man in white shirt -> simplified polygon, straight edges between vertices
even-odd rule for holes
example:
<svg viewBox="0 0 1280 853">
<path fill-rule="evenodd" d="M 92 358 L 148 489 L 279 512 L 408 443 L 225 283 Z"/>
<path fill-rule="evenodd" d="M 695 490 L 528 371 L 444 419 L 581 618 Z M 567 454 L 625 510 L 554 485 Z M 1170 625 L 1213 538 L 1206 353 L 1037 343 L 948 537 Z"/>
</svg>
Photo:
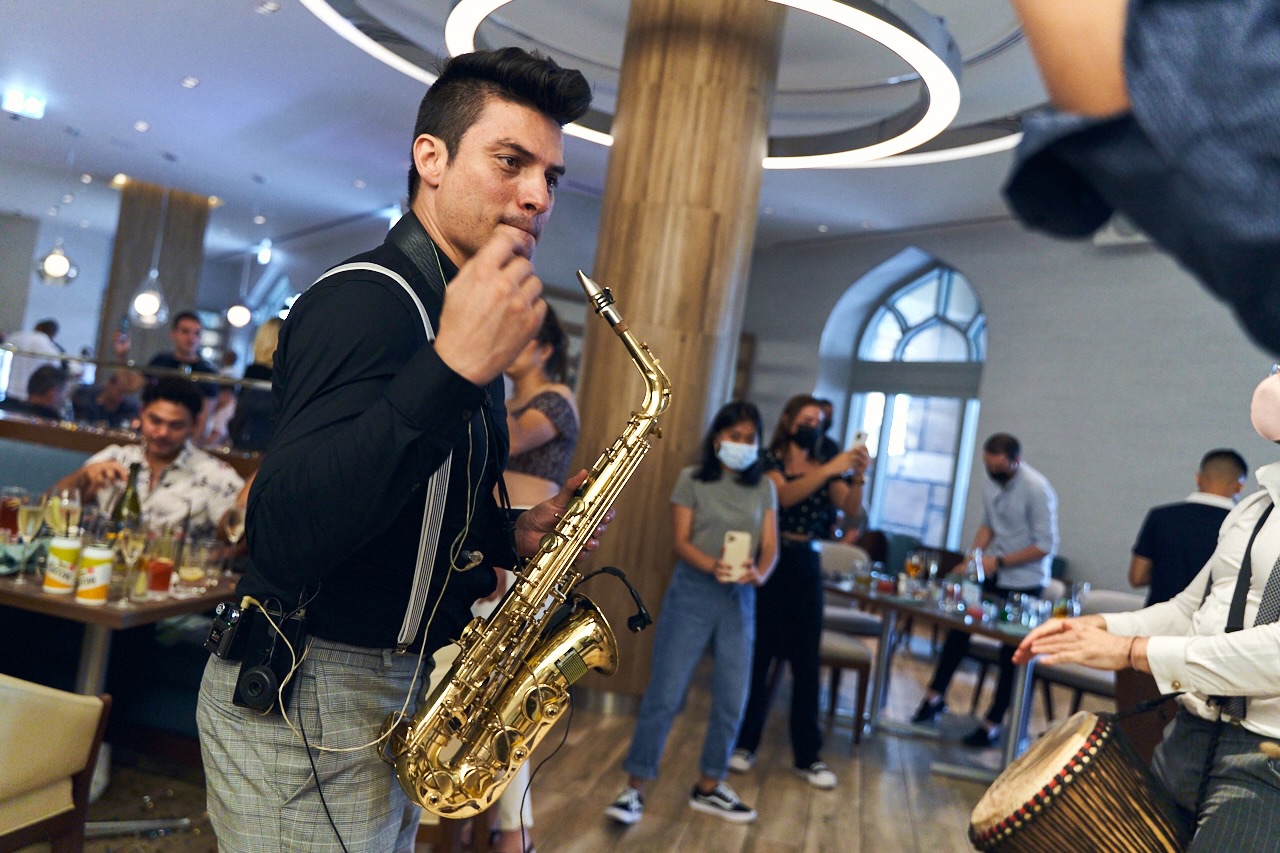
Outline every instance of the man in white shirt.
<svg viewBox="0 0 1280 853">
<path fill-rule="evenodd" d="M 141 426 L 143 445 L 112 445 L 91 456 L 84 465 L 54 485 L 55 489 L 79 487 L 85 500 L 96 500 L 106 512 L 128 478 L 131 463 L 141 465 L 137 486 L 145 521 L 152 528 L 187 524 L 190 536 L 211 536 L 225 513 L 233 505 L 244 480 L 227 464 L 190 444 L 190 440 L 203 400 L 194 381 L 167 376 L 146 387 L 142 395 Z"/>
<path fill-rule="evenodd" d="M 46 365 L 57 367 L 61 365 L 62 350 L 53 340 L 58 331 L 58 323 L 51 319 L 45 319 L 36 324 L 35 329 L 15 333 L 7 337 L 3 342 L 17 350 L 48 355 L 53 358 L 41 358 L 34 356 L 12 355 L 11 360 L 7 388 L 5 394 L 6 398 L 27 400 L 27 384 L 32 374 L 39 368 Z"/>
<path fill-rule="evenodd" d="M 1269 512 L 1280 497 L 1280 463 L 1272 463 L 1255 472 L 1262 490 L 1242 500 L 1224 522 L 1215 552 L 1194 580 L 1176 598 L 1133 612 L 1053 620 L 1033 630 L 1020 645 L 1013 660 L 1020 663 L 1040 654 L 1042 664 L 1077 663 L 1104 670 L 1132 669 L 1153 674 L 1161 693 L 1180 692 L 1178 713 L 1153 756 L 1152 769 L 1196 825 L 1191 851 L 1245 851 L 1280 850 L 1280 839 L 1270 826 L 1280 808 L 1280 776 L 1274 760 L 1258 750 L 1263 741 L 1280 739 L 1280 622 L 1280 513 Z M 1280 437 L 1280 374 L 1273 374 L 1258 387 L 1252 412 L 1255 429 L 1270 441 Z"/>
</svg>

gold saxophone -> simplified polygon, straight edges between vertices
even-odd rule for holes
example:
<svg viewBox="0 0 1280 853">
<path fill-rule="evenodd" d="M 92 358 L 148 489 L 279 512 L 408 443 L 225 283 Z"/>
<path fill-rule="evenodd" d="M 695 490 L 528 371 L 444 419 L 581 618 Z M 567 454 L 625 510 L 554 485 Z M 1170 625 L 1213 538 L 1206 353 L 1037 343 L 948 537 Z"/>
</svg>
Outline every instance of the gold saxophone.
<svg viewBox="0 0 1280 853">
<path fill-rule="evenodd" d="M 573 564 L 650 447 L 649 436 L 661 437 L 656 418 L 668 407 L 671 383 L 656 358 L 635 338 L 613 306 L 613 295 L 579 271 L 578 278 L 597 314 L 606 319 L 623 342 L 645 380 L 646 392 L 641 411 L 633 412 L 622 434 L 599 456 L 553 531 L 545 535 L 497 609 L 486 620 L 477 618 L 467 625 L 457 643 L 458 653 L 449 670 L 412 719 L 396 713 L 385 720 L 383 758 L 395 766 L 398 779 L 411 800 L 441 817 L 467 818 L 487 809 L 498 797 L 563 711 L 569 687 L 591 669 L 610 676 L 616 671 L 618 654 L 614 635 L 602 612 L 586 597 L 572 591 L 581 578 Z"/>
</svg>

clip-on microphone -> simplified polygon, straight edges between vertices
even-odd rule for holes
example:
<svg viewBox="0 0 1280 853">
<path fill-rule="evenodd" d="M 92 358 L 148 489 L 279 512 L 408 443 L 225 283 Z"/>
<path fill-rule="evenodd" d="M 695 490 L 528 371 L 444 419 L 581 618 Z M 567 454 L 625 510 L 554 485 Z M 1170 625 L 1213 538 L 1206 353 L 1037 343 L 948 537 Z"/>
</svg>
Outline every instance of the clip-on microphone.
<svg viewBox="0 0 1280 853">
<path fill-rule="evenodd" d="M 626 577 L 624 573 L 615 567 L 608 566 L 599 569 L 582 578 L 581 583 L 601 573 L 607 573 L 621 580 L 627 588 L 637 608 L 637 612 L 628 617 L 627 624 L 628 629 L 634 633 L 638 633 L 653 624 L 653 620 L 644 603 L 639 593 Z"/>
</svg>

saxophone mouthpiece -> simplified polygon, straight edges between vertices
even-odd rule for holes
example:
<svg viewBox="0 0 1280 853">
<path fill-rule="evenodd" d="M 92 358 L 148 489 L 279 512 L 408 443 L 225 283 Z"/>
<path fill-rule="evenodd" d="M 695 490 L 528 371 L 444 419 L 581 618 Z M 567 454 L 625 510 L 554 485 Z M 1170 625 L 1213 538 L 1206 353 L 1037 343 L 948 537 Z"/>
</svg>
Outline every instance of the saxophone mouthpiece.
<svg viewBox="0 0 1280 853">
<path fill-rule="evenodd" d="M 603 287 L 590 278 L 583 271 L 577 270 L 577 276 L 584 291 L 595 312 L 611 324 L 617 333 L 621 334 L 626 328 L 621 316 L 613 307 L 615 300 L 611 292 L 607 287 Z"/>
</svg>

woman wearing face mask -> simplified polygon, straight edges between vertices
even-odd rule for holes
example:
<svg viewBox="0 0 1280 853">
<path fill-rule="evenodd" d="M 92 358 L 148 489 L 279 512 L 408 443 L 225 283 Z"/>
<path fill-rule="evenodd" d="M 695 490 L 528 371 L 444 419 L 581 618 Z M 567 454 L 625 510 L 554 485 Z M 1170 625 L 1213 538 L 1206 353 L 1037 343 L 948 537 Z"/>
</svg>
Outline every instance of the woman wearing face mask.
<svg viewBox="0 0 1280 853">
<path fill-rule="evenodd" d="M 694 670 L 708 646 L 713 650 L 712 705 L 700 761 L 700 776 L 690 796 L 690 807 L 738 823 L 754 821 L 756 814 L 724 782 L 747 694 L 755 614 L 756 590 L 768 577 L 777 559 L 776 495 L 771 481 L 764 477 L 758 451 L 762 429 L 759 412 L 751 402 L 729 403 L 716 414 L 702 442 L 700 463 L 681 471 L 672 496 L 673 541 L 677 564 L 662 604 L 654 642 L 650 680 L 641 705 L 630 751 L 623 765 L 629 776 L 628 784 L 606 810 L 608 817 L 630 826 L 642 817 L 642 795 L 647 781 L 654 778 L 673 719 L 682 707 Z M 738 566 L 727 563 L 723 546 L 729 531 L 749 534 L 754 548 Z"/>
<path fill-rule="evenodd" d="M 819 722 L 819 650 L 823 613 L 823 592 L 817 540 L 828 536 L 839 510 L 854 518 L 861 508 L 865 473 L 871 459 L 862 445 L 839 452 L 827 461 L 820 461 L 822 411 L 816 398 L 799 394 L 786 403 L 764 460 L 766 476 L 774 482 L 778 493 L 781 551 L 777 570 L 760 591 L 756 616 L 757 625 L 750 698 L 730 767 L 740 773 L 752 768 L 771 700 L 769 671 L 774 662 L 789 661 L 793 684 L 789 727 L 796 772 L 816 788 L 834 788 L 837 776 L 819 759 L 822 740 Z"/>
<path fill-rule="evenodd" d="M 1152 674 L 1161 693 L 1178 693 L 1178 711 L 1154 754 L 1150 767 L 1183 810 L 1193 833 L 1187 851 L 1280 851 L 1273 818 L 1280 809 L 1280 777 L 1277 773 L 1280 733 L 1280 586 L 1280 513 L 1271 511 L 1280 496 L 1280 463 L 1271 463 L 1255 472 L 1262 489 L 1242 499 L 1223 521 L 1215 551 L 1198 575 L 1174 598 L 1137 611 L 1051 620 L 1034 629 L 1019 645 L 1013 660 L 1021 664 L 1040 654 L 1040 664 L 1076 663 L 1102 670 L 1132 669 Z M 1266 441 L 1280 441 L 1280 375 L 1274 372 L 1255 390 L 1251 411 L 1253 427 Z"/>
</svg>

